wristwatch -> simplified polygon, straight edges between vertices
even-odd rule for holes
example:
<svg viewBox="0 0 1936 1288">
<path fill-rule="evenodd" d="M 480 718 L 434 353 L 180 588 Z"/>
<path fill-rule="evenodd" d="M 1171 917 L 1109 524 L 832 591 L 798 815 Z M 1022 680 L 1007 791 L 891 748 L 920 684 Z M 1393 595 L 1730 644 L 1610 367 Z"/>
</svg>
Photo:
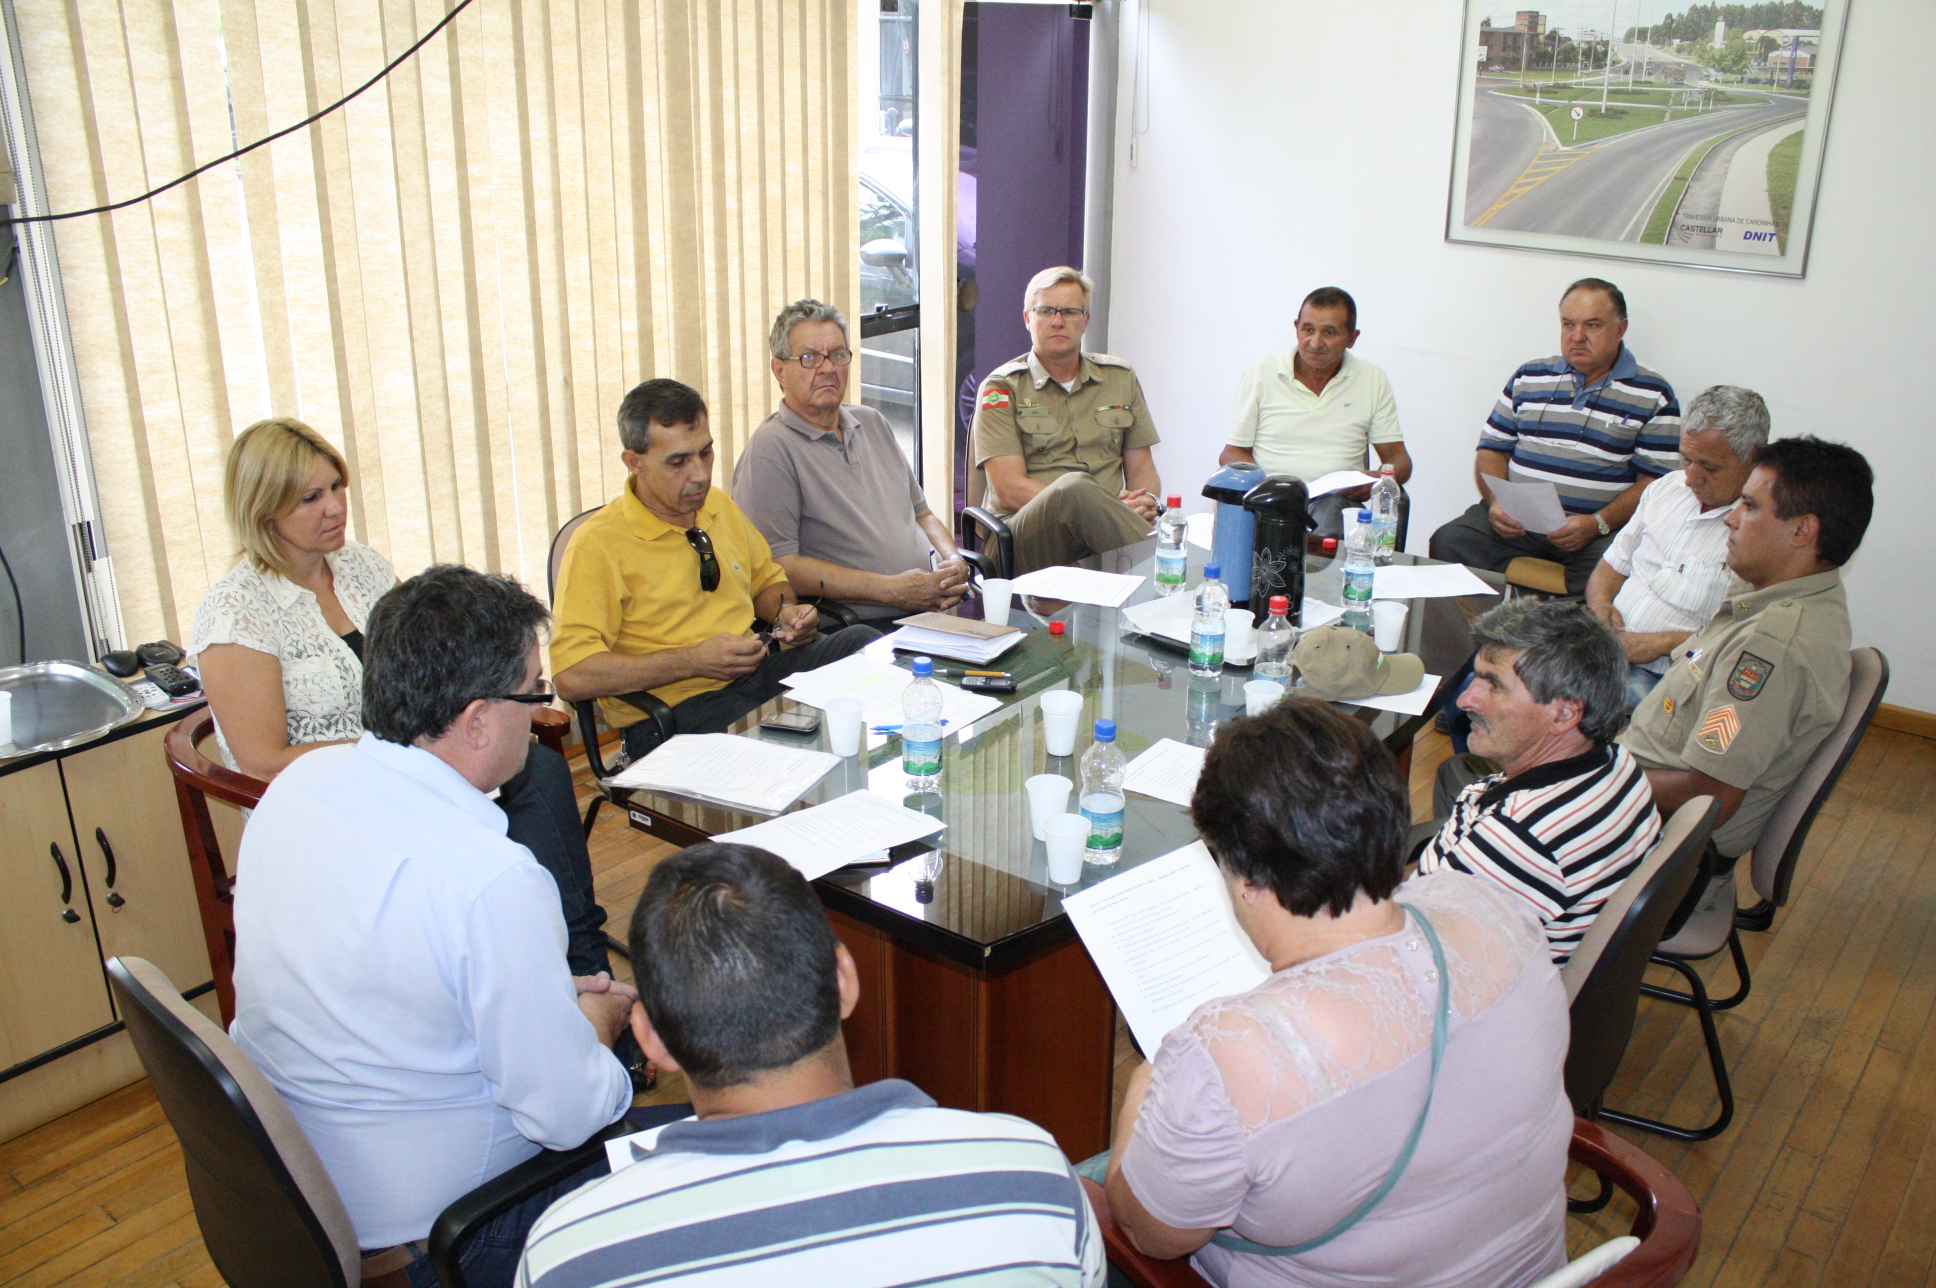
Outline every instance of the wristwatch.
<svg viewBox="0 0 1936 1288">
<path fill-rule="evenodd" d="M 1610 535 L 1611 529 L 1601 513 L 1595 512 L 1592 516 L 1598 530 L 1599 536 L 1605 536 Z"/>
</svg>

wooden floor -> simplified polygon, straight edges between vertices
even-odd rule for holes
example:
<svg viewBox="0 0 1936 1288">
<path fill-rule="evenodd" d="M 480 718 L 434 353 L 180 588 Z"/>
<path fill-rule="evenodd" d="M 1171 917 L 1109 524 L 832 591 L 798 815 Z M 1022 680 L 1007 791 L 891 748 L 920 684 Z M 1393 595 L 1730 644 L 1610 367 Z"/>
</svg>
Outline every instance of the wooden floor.
<svg viewBox="0 0 1936 1288">
<path fill-rule="evenodd" d="M 1623 1131 L 1678 1174 L 1703 1206 L 1704 1244 L 1689 1285 L 1936 1285 L 1936 916 L 1936 741 L 1878 729 L 1870 732 L 1815 826 L 1791 903 L 1769 933 L 1744 935 L 1755 981 L 1751 998 L 1719 1020 L 1737 1096 L 1737 1120 L 1718 1140 L 1691 1146 Z M 179 1150 L 145 1083 L 137 1084 L 0 1146 L 0 1288 L 208 1288 L 220 1284 L 199 1239 L 183 1180 Z M 1634 1040 L 1606 1101 L 1609 1106 L 1690 1123 L 1712 1112 L 1714 1099 L 1696 1022 L 1684 1008 L 1643 999 Z M 601 898 L 619 930 L 652 864 L 663 853 L 607 809 L 592 842 Z M 1443 738 L 1427 732 L 1414 750 L 1414 813 L 1428 815 L 1430 771 L 1448 752 Z M 1621 1200 L 1592 1224 L 1570 1219 L 1568 1232 L 1577 1250 L 1631 1219 Z M 1718 959 L 1703 972 L 1726 992 L 1733 980 Z M 684 1099 L 674 1077 L 649 1100 Z M 1124 1076 L 1133 1053 L 1119 1040 Z"/>
</svg>

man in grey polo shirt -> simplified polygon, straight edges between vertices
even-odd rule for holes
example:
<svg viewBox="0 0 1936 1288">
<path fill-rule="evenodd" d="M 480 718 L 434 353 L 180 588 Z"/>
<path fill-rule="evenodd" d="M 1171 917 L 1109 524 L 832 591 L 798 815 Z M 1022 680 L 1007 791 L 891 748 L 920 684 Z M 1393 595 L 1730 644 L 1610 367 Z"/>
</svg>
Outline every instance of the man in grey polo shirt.
<svg viewBox="0 0 1936 1288">
<path fill-rule="evenodd" d="M 756 430 L 734 467 L 733 497 L 762 533 L 797 593 L 828 596 L 852 607 L 863 619 L 886 619 L 912 612 L 953 607 L 966 591 L 967 573 L 946 523 L 930 509 L 884 417 L 872 408 L 844 403 L 853 353 L 843 316 L 833 306 L 809 299 L 790 304 L 777 316 L 769 336 L 773 372 L 782 392 L 782 405 Z"/>
</svg>

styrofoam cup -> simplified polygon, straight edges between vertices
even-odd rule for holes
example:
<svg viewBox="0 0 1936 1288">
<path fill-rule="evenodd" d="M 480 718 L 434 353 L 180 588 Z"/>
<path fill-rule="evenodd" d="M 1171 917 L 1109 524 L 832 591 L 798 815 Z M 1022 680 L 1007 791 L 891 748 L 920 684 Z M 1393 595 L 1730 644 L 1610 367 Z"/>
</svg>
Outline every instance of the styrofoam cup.
<svg viewBox="0 0 1936 1288">
<path fill-rule="evenodd" d="M 1073 754 L 1083 704 L 1082 694 L 1071 690 L 1051 690 L 1043 694 L 1040 703 L 1043 722 L 1045 748 L 1049 755 L 1066 756 Z"/>
<path fill-rule="evenodd" d="M 1046 819 L 1066 812 L 1073 785 L 1069 778 L 1058 774 L 1040 774 L 1026 779 L 1024 784 L 1027 795 L 1032 834 L 1037 840 L 1046 840 L 1044 826 Z"/>
<path fill-rule="evenodd" d="M 1009 622 L 1013 582 L 1009 579 L 985 578 L 981 582 L 982 592 L 983 620 L 991 625 L 1004 626 Z"/>
<path fill-rule="evenodd" d="M 1225 630 L 1224 651 L 1226 659 L 1248 657 L 1252 650 L 1253 626 L 1251 609 L 1245 608 L 1228 608 L 1225 612 Z"/>
<path fill-rule="evenodd" d="M 13 739 L 11 720 L 11 693 L 6 691 L 0 691 L 0 747 L 12 745 Z"/>
<path fill-rule="evenodd" d="M 836 756 L 847 757 L 856 755 L 860 749 L 862 738 L 862 704 L 859 698 L 844 696 L 830 699 L 824 708 L 830 748 Z"/>
<path fill-rule="evenodd" d="M 1409 610 L 1409 605 L 1403 601 L 1381 600 L 1373 602 L 1372 609 L 1375 644 L 1381 652 L 1390 653 L 1400 651 L 1404 640 L 1406 618 Z"/>
<path fill-rule="evenodd" d="M 1058 885 L 1069 886 L 1081 881 L 1084 868 L 1084 857 L 1091 831 L 1089 819 L 1080 814 L 1061 813 L 1047 818 L 1044 827 L 1050 881 Z"/>
<path fill-rule="evenodd" d="M 1275 679 L 1249 680 L 1243 687 L 1246 714 L 1250 716 L 1262 715 L 1285 696 L 1285 687 Z"/>
</svg>

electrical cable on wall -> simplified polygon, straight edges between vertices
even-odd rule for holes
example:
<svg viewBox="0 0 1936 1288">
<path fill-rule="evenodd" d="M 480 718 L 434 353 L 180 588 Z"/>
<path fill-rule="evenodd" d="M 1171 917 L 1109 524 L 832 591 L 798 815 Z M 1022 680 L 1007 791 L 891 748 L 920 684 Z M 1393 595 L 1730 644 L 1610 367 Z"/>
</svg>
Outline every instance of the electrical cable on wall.
<svg viewBox="0 0 1936 1288">
<path fill-rule="evenodd" d="M 22 224 L 51 222 L 113 212 L 148 201 L 210 170 L 234 160 L 279 139 L 308 127 L 341 108 L 380 82 L 417 52 L 469 6 L 472 0 L 460 0 L 445 16 L 414 43 L 367 81 L 347 95 L 307 118 L 228 154 L 204 164 L 177 178 L 138 196 L 93 208 L 61 213 L 0 220 L 0 223 Z"/>
<path fill-rule="evenodd" d="M 18 582 L 3 549 L 0 547 L 0 568 L 4 568 L 12 590 L 12 596 L 17 620 L 18 640 L 20 662 L 23 666 L 28 661 L 26 639 L 24 610 Z"/>
</svg>

